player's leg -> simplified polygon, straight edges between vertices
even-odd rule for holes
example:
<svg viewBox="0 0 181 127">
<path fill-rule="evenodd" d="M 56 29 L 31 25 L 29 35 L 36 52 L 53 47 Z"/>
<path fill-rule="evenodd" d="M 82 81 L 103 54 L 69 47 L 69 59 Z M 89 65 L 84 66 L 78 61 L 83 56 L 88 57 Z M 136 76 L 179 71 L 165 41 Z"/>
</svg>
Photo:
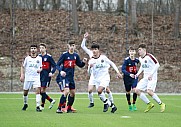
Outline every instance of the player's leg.
<svg viewBox="0 0 181 127">
<path fill-rule="evenodd" d="M 152 80 L 154 81 L 150 81 L 148 84 L 148 85 L 147 89 L 148 87 L 147 92 L 160 106 L 160 111 L 163 112 L 165 111 L 165 105 L 160 99 L 157 95 L 158 94 L 154 93 L 156 86 L 156 81 Z"/>
<path fill-rule="evenodd" d="M 135 79 L 133 84 L 132 84 L 133 98 L 133 103 L 132 101 L 133 106 L 133 110 L 136 111 L 137 111 L 136 103 L 137 97 L 137 93 L 136 95 L 135 89 L 137 85 L 138 81 L 138 77 L 137 79 Z"/>
<path fill-rule="evenodd" d="M 41 89 L 41 85 L 40 81 L 34 81 L 33 84 L 33 88 L 35 89 L 36 99 L 36 110 L 37 112 L 41 112 L 43 110 L 40 109 L 41 103 L 41 94 L 40 96 Z"/>
<path fill-rule="evenodd" d="M 62 108 L 63 107 L 65 106 L 67 96 L 69 92 L 69 88 L 67 87 L 65 87 L 63 91 L 63 94 L 61 95 L 58 107 L 56 113 L 63 113 Z"/>
<path fill-rule="evenodd" d="M 131 99 L 130 95 L 131 96 L 130 92 L 131 94 L 131 85 L 129 84 L 124 84 L 125 86 L 126 93 L 126 97 L 128 105 L 129 112 L 130 111 L 134 111 L 133 110 L 130 99 Z"/>
<path fill-rule="evenodd" d="M 94 107 L 94 102 L 93 95 L 93 91 L 94 85 L 88 84 L 88 96 L 90 103 L 88 107 L 89 108 Z"/>
<path fill-rule="evenodd" d="M 74 102 L 75 98 L 75 89 L 70 89 L 70 93 L 68 97 L 67 109 L 67 113 L 72 113 L 77 111 L 75 110 L 76 109 L 72 110 L 72 106 Z"/>
<path fill-rule="evenodd" d="M 24 105 L 22 109 L 24 112 L 28 107 L 28 94 L 29 90 L 31 87 L 31 83 L 27 81 L 24 82 L 23 91 L 23 97 Z"/>
<path fill-rule="evenodd" d="M 106 88 L 106 93 L 108 94 L 108 98 L 112 104 L 113 102 L 114 104 L 114 101 L 112 93 L 108 85 Z"/>
<path fill-rule="evenodd" d="M 145 91 L 147 88 L 148 80 L 146 79 L 141 79 L 138 83 L 138 84 L 135 90 L 136 94 L 140 97 L 141 100 L 147 104 L 147 107 L 144 112 L 146 113 L 147 112 L 151 110 L 154 106 L 154 104 L 150 102 L 148 98 L 146 96 L 142 91 Z"/>
</svg>

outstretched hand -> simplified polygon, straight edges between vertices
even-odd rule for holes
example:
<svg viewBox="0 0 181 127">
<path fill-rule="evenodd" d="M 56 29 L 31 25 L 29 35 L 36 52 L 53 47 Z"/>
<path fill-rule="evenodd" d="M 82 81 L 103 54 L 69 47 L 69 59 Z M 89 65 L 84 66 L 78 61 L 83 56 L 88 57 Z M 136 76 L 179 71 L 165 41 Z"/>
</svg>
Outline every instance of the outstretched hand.
<svg viewBox="0 0 181 127">
<path fill-rule="evenodd" d="M 89 35 L 87 31 L 84 35 L 84 38 L 88 39 L 87 38 Z"/>
</svg>

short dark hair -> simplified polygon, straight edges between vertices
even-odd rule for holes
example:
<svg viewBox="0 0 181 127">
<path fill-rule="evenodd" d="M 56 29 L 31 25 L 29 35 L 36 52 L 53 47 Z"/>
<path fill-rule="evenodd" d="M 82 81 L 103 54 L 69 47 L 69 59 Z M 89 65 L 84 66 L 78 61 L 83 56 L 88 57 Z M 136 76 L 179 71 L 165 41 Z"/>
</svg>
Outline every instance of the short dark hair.
<svg viewBox="0 0 181 127">
<path fill-rule="evenodd" d="M 40 46 L 44 46 L 46 49 L 46 44 L 44 43 L 40 43 Z"/>
<path fill-rule="evenodd" d="M 145 48 L 146 49 L 147 48 L 146 44 L 142 43 L 140 44 L 139 44 L 138 48 Z"/>
<path fill-rule="evenodd" d="M 130 46 L 129 49 L 130 50 L 136 50 L 134 47 Z"/>
<path fill-rule="evenodd" d="M 69 41 L 68 42 L 69 45 L 75 44 L 75 41 L 71 40 Z"/>
<path fill-rule="evenodd" d="M 95 48 L 99 49 L 100 47 L 98 44 L 94 43 L 93 43 L 91 47 L 91 49 L 97 49 Z"/>
<path fill-rule="evenodd" d="M 33 44 L 29 47 L 34 47 L 38 48 L 39 47 L 35 44 Z"/>
</svg>

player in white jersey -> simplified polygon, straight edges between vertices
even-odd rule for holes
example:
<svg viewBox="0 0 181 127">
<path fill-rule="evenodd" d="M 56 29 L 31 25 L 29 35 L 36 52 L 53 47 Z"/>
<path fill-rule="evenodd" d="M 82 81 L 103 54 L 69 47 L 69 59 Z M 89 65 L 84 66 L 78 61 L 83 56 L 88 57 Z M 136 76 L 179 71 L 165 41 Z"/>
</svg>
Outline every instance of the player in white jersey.
<svg viewBox="0 0 181 127">
<path fill-rule="evenodd" d="M 104 55 L 101 55 L 99 49 L 99 45 L 97 44 L 93 44 L 91 47 L 93 54 L 92 58 L 89 61 L 89 63 L 88 70 L 93 78 L 91 79 L 92 84 L 94 84 L 96 85 L 96 89 L 100 98 L 103 102 L 104 103 L 104 107 L 103 112 L 105 112 L 107 111 L 109 106 L 113 108 L 112 109 L 111 112 L 113 113 L 117 110 L 116 106 L 107 99 L 103 91 L 109 86 L 110 80 L 109 70 L 110 66 L 111 65 L 117 73 L 117 75 L 120 79 L 122 76 L 119 71 L 116 65 Z"/>
<path fill-rule="evenodd" d="M 88 107 L 89 108 L 94 107 L 93 91 L 93 89 L 95 85 L 94 83 L 93 85 L 92 79 L 93 81 L 93 76 L 90 75 L 90 77 L 88 85 L 88 97 L 90 101 L 90 103 Z M 86 32 L 84 35 L 83 42 L 82 40 L 81 46 L 84 51 L 89 55 L 89 58 L 92 58 L 93 54 L 93 52 L 85 46 L 87 45 L 85 44 L 88 37 L 88 33 Z M 110 91 L 109 84 L 106 88 L 106 91 L 108 95 L 109 100 L 113 103 L 114 103 L 113 96 L 112 97 L 112 92 Z"/>
<path fill-rule="evenodd" d="M 138 52 L 140 56 L 139 59 L 139 60 L 141 64 L 140 68 L 136 76 L 137 78 L 143 71 L 143 78 L 139 81 L 137 85 L 136 90 L 137 95 L 139 95 L 142 101 L 143 100 L 147 105 L 147 107 L 145 111 L 144 111 L 145 113 L 149 111 L 154 107 L 154 104 L 149 101 L 149 100 L 143 92 L 144 91 L 145 91 L 160 105 L 161 109 L 161 110 L 159 111 L 164 112 L 165 108 L 165 104 L 163 103 L 162 102 L 155 92 L 155 90 L 157 82 L 157 71 L 160 65 L 159 64 L 157 59 L 151 54 L 147 53 L 146 49 L 146 45 L 144 44 L 140 44 L 138 48 Z"/>
<path fill-rule="evenodd" d="M 25 111 L 27 109 L 28 105 L 28 93 L 32 86 L 36 89 L 36 93 L 35 91 L 36 97 L 36 110 L 37 112 L 41 112 L 40 108 L 41 100 L 40 89 L 41 85 L 40 80 L 40 73 L 42 69 L 42 59 L 41 57 L 37 55 L 37 45 L 32 45 L 31 44 L 30 49 L 31 54 L 25 58 L 25 59 L 21 67 L 21 72 L 20 81 L 23 82 L 24 82 L 23 91 L 24 89 L 24 95 L 23 97 L 24 101 L 24 105 L 22 109 L 23 110 Z"/>
</svg>

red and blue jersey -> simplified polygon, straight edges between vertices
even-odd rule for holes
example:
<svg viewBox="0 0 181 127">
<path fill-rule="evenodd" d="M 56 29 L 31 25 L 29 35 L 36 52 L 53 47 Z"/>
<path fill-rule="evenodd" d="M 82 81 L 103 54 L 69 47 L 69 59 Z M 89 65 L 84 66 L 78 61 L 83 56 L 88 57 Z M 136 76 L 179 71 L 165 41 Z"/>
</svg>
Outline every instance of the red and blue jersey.
<svg viewBox="0 0 181 127">
<path fill-rule="evenodd" d="M 43 82 L 50 82 L 51 78 L 50 76 L 49 78 L 49 74 L 51 71 L 52 74 L 55 73 L 56 69 L 56 64 L 54 60 L 50 54 L 46 54 L 42 56 L 42 54 L 39 54 L 40 57 L 42 57 L 42 70 L 40 74 L 40 80 Z"/>
<path fill-rule="evenodd" d="M 137 72 L 137 64 L 139 63 L 139 59 L 137 58 L 136 58 L 133 60 L 132 61 L 130 57 L 126 57 L 128 58 L 125 58 L 122 66 L 122 73 L 124 74 L 123 79 L 125 84 L 132 84 L 130 83 L 134 82 L 135 79 L 130 77 L 130 74 L 136 74 Z"/>
<path fill-rule="evenodd" d="M 72 54 L 68 52 L 64 52 L 60 57 L 57 63 L 57 67 L 59 71 L 59 72 L 62 71 L 66 72 L 66 76 L 65 77 L 61 77 L 60 73 L 59 73 L 57 77 L 57 80 L 61 78 L 65 78 L 70 82 L 74 82 L 74 74 L 75 66 L 77 65 L 79 67 L 84 67 L 85 65 L 84 61 L 83 63 L 82 61 L 77 53 L 74 53 Z"/>
</svg>

